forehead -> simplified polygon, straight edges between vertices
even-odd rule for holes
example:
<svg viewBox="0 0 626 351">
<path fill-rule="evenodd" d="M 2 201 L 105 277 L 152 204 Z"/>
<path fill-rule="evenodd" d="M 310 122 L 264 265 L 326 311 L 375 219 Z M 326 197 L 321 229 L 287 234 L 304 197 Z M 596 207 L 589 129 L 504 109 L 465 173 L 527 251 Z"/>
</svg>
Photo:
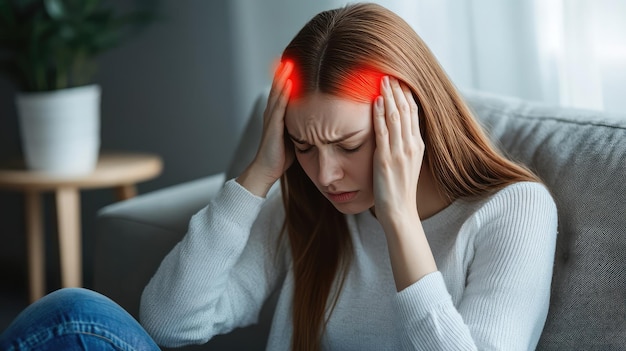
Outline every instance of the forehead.
<svg viewBox="0 0 626 351">
<path fill-rule="evenodd" d="M 319 124 L 348 125 L 357 124 L 362 125 L 371 123 L 371 103 L 365 103 L 321 93 L 314 93 L 303 97 L 289 101 L 286 112 L 285 119 L 285 124 L 289 130 L 313 124 Z"/>
</svg>

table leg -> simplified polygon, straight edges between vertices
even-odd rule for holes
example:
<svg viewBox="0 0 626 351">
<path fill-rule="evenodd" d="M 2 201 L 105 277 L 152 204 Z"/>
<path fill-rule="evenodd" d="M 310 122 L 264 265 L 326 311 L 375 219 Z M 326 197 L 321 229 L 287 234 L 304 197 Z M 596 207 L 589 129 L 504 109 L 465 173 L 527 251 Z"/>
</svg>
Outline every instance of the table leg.
<svg viewBox="0 0 626 351">
<path fill-rule="evenodd" d="M 137 194 L 136 186 L 132 184 L 126 184 L 128 185 L 123 185 L 116 188 L 117 197 L 120 201 L 129 199 L 136 196 Z"/>
<path fill-rule="evenodd" d="M 61 267 L 61 282 L 63 287 L 82 287 L 82 247 L 80 209 L 80 194 L 77 188 L 68 187 L 60 188 L 56 191 L 56 207 L 58 222 L 58 229 Z"/>
<path fill-rule="evenodd" d="M 43 230 L 43 219 L 41 195 L 35 191 L 27 191 L 25 195 L 25 213 L 26 217 L 27 247 L 28 266 L 29 278 L 29 298 L 31 303 L 44 296 L 45 292 L 45 240 Z"/>
</svg>

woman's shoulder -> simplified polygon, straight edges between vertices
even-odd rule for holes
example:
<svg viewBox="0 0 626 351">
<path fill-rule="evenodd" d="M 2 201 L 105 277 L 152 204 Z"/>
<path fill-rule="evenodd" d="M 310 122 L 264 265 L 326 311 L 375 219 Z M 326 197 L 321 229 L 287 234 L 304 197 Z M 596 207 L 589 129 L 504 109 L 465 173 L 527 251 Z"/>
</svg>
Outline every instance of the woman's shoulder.
<svg viewBox="0 0 626 351">
<path fill-rule="evenodd" d="M 526 181 L 522 182 L 516 182 L 508 185 L 487 197 L 483 206 L 496 206 L 501 208 L 514 207 L 516 208 L 533 206 L 544 204 L 542 205 L 549 206 L 554 205 L 554 200 L 548 188 L 544 184 L 537 182 Z"/>
<path fill-rule="evenodd" d="M 539 182 L 529 181 L 522 181 L 509 184 L 493 194 L 492 197 L 503 196 L 510 196 L 515 193 L 518 196 L 532 196 L 551 197 L 550 192 L 545 184 Z"/>
<path fill-rule="evenodd" d="M 498 227 L 533 227 L 538 226 L 546 228 L 556 227 L 557 219 L 557 210 L 555 202 L 549 190 L 544 184 L 536 182 L 516 182 L 503 188 L 481 201 L 473 216 L 482 226 L 494 225 Z"/>
<path fill-rule="evenodd" d="M 534 208 L 540 205 L 550 207 L 554 207 L 554 201 L 550 192 L 544 184 L 536 182 L 525 181 L 523 182 L 516 182 L 508 185 L 488 195 L 481 197 L 465 198 L 457 199 L 455 205 L 464 208 L 464 212 L 468 212 L 474 215 L 482 215 L 488 213 L 497 214 L 510 211 L 517 211 L 523 208 Z"/>
</svg>

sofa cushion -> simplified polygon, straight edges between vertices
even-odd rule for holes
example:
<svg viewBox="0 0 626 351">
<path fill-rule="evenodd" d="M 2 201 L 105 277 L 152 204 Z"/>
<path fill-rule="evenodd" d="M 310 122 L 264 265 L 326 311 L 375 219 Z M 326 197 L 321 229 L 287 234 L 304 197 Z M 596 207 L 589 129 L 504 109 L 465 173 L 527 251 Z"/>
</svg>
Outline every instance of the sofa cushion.
<svg viewBox="0 0 626 351">
<path fill-rule="evenodd" d="M 553 194 L 558 208 L 559 220 L 559 231 L 553 281 L 553 290 L 549 316 L 538 349 L 553 350 L 599 350 L 626 349 L 626 116 L 609 115 L 601 112 L 561 108 L 473 92 L 465 92 L 467 100 L 496 144 L 510 157 L 527 165 L 539 175 Z"/>
</svg>

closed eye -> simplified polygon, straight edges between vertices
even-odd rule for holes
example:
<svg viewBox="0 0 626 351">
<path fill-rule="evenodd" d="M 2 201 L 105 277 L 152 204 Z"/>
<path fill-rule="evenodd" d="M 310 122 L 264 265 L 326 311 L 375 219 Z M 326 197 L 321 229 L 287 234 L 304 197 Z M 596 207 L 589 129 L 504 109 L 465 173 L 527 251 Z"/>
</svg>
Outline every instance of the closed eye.
<svg viewBox="0 0 626 351">
<path fill-rule="evenodd" d="M 345 147 L 341 147 L 341 150 L 347 153 L 353 153 L 357 151 L 361 148 L 362 144 L 361 145 L 351 148 Z"/>
<path fill-rule="evenodd" d="M 301 149 L 297 147 L 295 147 L 296 152 L 302 154 L 304 154 L 310 152 L 312 149 L 312 147 L 304 148 L 306 149 Z"/>
</svg>

